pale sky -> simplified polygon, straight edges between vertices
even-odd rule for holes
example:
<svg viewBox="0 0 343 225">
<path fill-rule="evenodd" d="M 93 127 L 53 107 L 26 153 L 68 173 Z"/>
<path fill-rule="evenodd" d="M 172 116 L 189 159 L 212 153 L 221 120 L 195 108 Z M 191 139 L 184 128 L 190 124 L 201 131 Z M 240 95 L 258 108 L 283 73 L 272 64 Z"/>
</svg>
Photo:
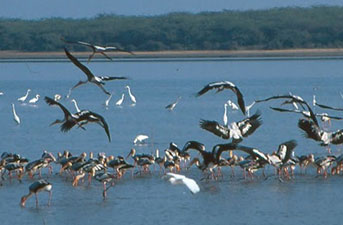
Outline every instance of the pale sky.
<svg viewBox="0 0 343 225">
<path fill-rule="evenodd" d="M 263 9 L 277 7 L 285 7 L 290 6 L 307 7 L 315 5 L 336 5 L 343 6 L 343 0 L 0 0 L 0 18 L 7 18 L 35 19 L 56 17 L 71 18 L 90 18 L 103 13 L 107 14 L 128 15 L 145 15 L 145 16 L 166 14 L 172 12 L 189 12 L 196 13 L 204 11 L 240 10 L 257 9 Z"/>
</svg>

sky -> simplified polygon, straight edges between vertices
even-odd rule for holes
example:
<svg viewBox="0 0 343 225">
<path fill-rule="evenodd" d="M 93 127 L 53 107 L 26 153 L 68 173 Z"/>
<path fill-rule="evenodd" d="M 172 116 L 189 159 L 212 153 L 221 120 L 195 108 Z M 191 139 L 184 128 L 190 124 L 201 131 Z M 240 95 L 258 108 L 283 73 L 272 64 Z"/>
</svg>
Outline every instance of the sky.
<svg viewBox="0 0 343 225">
<path fill-rule="evenodd" d="M 172 12 L 187 12 L 196 13 L 206 11 L 239 10 L 264 9 L 278 7 L 298 6 L 299 7 L 309 7 L 315 5 L 336 5 L 343 6 L 343 0 L 0 0 L 0 18 L 38 19 L 55 17 L 70 18 L 89 18 L 94 17 L 100 14 L 132 15 L 141 16 L 149 16 L 165 14 Z"/>
</svg>

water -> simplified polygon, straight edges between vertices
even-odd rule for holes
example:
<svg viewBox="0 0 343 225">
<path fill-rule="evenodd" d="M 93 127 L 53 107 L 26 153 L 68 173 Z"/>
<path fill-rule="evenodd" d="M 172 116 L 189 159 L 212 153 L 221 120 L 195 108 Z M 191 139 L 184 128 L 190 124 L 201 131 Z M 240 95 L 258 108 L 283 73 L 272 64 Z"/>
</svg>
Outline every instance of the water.
<svg viewBox="0 0 343 225">
<path fill-rule="evenodd" d="M 104 116 L 110 127 L 112 142 L 108 142 L 104 130 L 96 124 L 89 124 L 86 131 L 74 128 L 68 133 L 61 133 L 58 125 L 50 127 L 50 123 L 64 116 L 59 108 L 48 106 L 41 98 L 35 107 L 28 104 L 22 105 L 16 99 L 24 95 L 29 87 L 31 91 L 29 99 L 37 93 L 43 96 L 66 95 L 69 88 L 85 77 L 71 62 L 36 62 L 0 63 L 0 90 L 6 94 L 0 97 L 1 151 L 16 152 L 32 160 L 39 158 L 44 148 L 56 154 L 68 148 L 75 155 L 90 151 L 116 155 L 126 155 L 133 146 L 133 138 L 139 134 L 147 134 L 150 138 L 147 145 L 135 147 L 138 152 L 152 153 L 157 148 L 163 151 L 172 140 L 181 147 L 187 140 L 196 140 L 205 144 L 209 152 L 213 145 L 226 142 L 199 127 L 200 119 L 223 121 L 223 104 L 229 99 L 236 101 L 235 95 L 228 90 L 214 95 L 214 91 L 197 98 L 194 94 L 211 81 L 228 80 L 236 84 L 244 95 L 246 104 L 250 104 L 253 100 L 291 92 L 312 103 L 312 95 L 316 94 L 319 103 L 343 107 L 343 100 L 338 93 L 342 91 L 343 62 L 337 59 L 277 60 L 262 60 L 234 61 L 226 60 L 208 61 L 144 61 L 92 62 L 88 66 L 95 74 L 122 76 L 129 76 L 129 80 L 108 82 L 104 87 L 114 95 L 107 110 L 103 105 L 107 97 L 96 85 L 88 84 L 75 89 L 71 97 L 77 99 L 80 109 L 89 109 Z M 184 186 L 172 186 L 156 172 L 133 179 L 128 175 L 108 191 L 108 200 L 102 201 L 102 184 L 95 181 L 88 187 L 85 183 L 75 188 L 71 186 L 71 181 L 57 175 L 48 179 L 53 185 L 52 206 L 46 207 L 48 193 L 39 193 L 40 207 L 35 209 L 34 198 L 29 200 L 25 209 L 19 206 L 20 197 L 27 193 L 30 180 L 26 177 L 20 185 L 15 179 L 11 184 L 7 179 L 0 189 L 1 208 L 0 212 L 1 224 L 93 224 L 97 223 L 156 224 L 166 223 L 171 224 L 288 224 L 293 221 L 299 224 L 342 224 L 339 220 L 342 206 L 341 191 L 342 180 L 340 176 L 332 177 L 326 180 L 315 176 L 314 168 L 309 168 L 307 175 L 300 175 L 298 170 L 295 180 L 282 183 L 273 177 L 251 181 L 244 181 L 240 170 L 236 169 L 237 177 L 230 179 L 231 170 L 224 168 L 224 179 L 220 181 L 200 181 L 203 175 L 195 168 L 182 172 L 200 183 L 201 192 L 192 196 Z M 280 107 L 280 100 L 254 106 L 251 111 L 261 110 L 263 125 L 251 136 L 241 143 L 271 153 L 282 142 L 292 139 L 297 140 L 296 155 L 312 153 L 323 156 L 328 152 L 312 140 L 305 139 L 297 126 L 299 115 L 273 112 L 268 106 Z M 11 103 L 14 103 L 22 122 L 18 127 L 12 119 Z M 125 86 L 129 84 L 138 103 L 131 107 Z M 166 111 L 164 107 L 175 100 L 179 96 L 183 96 L 173 112 Z M 242 113 L 229 111 L 229 122 L 243 119 Z M 126 96 L 122 108 L 113 106 L 123 92 Z M 60 102 L 73 112 L 75 108 L 69 99 Z M 342 122 L 332 121 L 332 131 L 341 128 Z M 334 145 L 333 154 L 341 154 L 340 148 Z M 270 167 L 266 172 L 270 175 L 274 172 Z M 340 113 L 330 112 L 341 117 Z M 316 108 L 315 112 L 323 112 Z M 55 173 L 59 168 L 55 165 Z"/>
</svg>

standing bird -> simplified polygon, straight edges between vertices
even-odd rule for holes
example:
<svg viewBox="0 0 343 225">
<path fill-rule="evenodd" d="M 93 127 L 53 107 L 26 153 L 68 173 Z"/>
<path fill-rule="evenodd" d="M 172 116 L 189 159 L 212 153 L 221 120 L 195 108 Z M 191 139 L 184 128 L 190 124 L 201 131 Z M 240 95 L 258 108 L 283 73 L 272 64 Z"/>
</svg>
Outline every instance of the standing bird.
<svg viewBox="0 0 343 225">
<path fill-rule="evenodd" d="M 192 194 L 195 194 L 199 192 L 200 191 L 200 187 L 198 185 L 195 181 L 195 180 L 188 178 L 186 176 L 169 172 L 165 174 L 170 177 L 169 180 L 170 183 L 173 184 L 182 184 L 186 185 L 188 189 L 189 189 Z"/>
<path fill-rule="evenodd" d="M 134 95 L 133 95 L 129 86 L 127 85 L 126 87 L 128 91 L 129 96 L 130 98 L 133 103 L 133 105 L 136 104 L 136 99 Z"/>
<path fill-rule="evenodd" d="M 224 106 L 224 111 L 223 118 L 224 126 L 227 126 L 228 124 L 227 108 L 228 107 L 227 103 L 225 103 Z"/>
<path fill-rule="evenodd" d="M 21 121 L 19 117 L 16 112 L 14 104 L 12 102 L 12 109 L 15 122 L 19 125 Z"/>
<path fill-rule="evenodd" d="M 35 97 L 29 100 L 29 103 L 34 104 L 37 102 L 38 102 L 40 96 L 38 93 Z"/>
<path fill-rule="evenodd" d="M 67 56 L 72 62 L 75 65 L 81 70 L 84 72 L 87 77 L 87 80 L 85 81 L 79 81 L 76 85 L 71 88 L 71 91 L 79 86 L 80 86 L 89 82 L 94 84 L 98 86 L 98 87 L 102 89 L 102 91 L 108 95 L 112 95 L 109 92 L 104 89 L 103 85 L 105 84 L 104 81 L 116 80 L 120 80 L 127 79 L 126 77 L 114 77 L 100 76 L 96 76 L 85 66 L 78 61 L 75 57 L 70 54 L 66 48 L 64 48 L 65 52 Z"/>
<path fill-rule="evenodd" d="M 206 85 L 203 89 L 198 92 L 196 96 L 200 96 L 204 94 L 208 91 L 212 89 L 217 89 L 217 92 L 219 92 L 225 89 L 229 89 L 233 91 L 236 95 L 238 104 L 243 114 L 245 115 L 246 112 L 245 105 L 242 93 L 240 91 L 236 85 L 231 82 L 227 81 L 221 81 L 219 82 L 213 82 Z"/>
<path fill-rule="evenodd" d="M 122 94 L 121 98 L 116 102 L 116 106 L 121 106 L 124 100 L 124 96 L 126 95 Z"/>
<path fill-rule="evenodd" d="M 37 194 L 42 191 L 46 191 L 49 192 L 49 196 L 48 205 L 50 206 L 52 194 L 52 184 L 47 181 L 43 179 L 36 181 L 29 186 L 29 193 L 21 198 L 21 206 L 25 208 L 25 204 L 28 198 L 35 194 L 36 200 L 36 206 L 38 209 L 38 198 Z"/>
<path fill-rule="evenodd" d="M 174 103 L 172 103 L 166 106 L 165 108 L 170 111 L 173 111 L 176 106 L 181 98 L 181 96 L 179 96 Z"/>
<path fill-rule="evenodd" d="M 112 93 L 105 102 L 105 107 L 107 108 L 109 105 L 109 103 L 112 97 Z"/>
<path fill-rule="evenodd" d="M 88 64 L 90 61 L 96 53 L 99 53 L 106 57 L 108 59 L 112 61 L 112 57 L 111 59 L 105 52 L 111 51 L 118 52 L 126 52 L 132 54 L 130 55 L 135 55 L 132 52 L 118 47 L 112 46 L 101 46 L 92 44 L 85 42 L 79 41 L 73 42 L 75 41 L 67 41 L 62 38 L 60 39 L 64 41 L 64 42 L 73 44 L 77 44 L 85 46 L 91 48 L 93 52 L 89 57 L 88 60 Z"/>
<path fill-rule="evenodd" d="M 28 89 L 25 95 L 17 99 L 18 101 L 23 102 L 26 100 L 31 90 L 32 89 Z"/>
</svg>

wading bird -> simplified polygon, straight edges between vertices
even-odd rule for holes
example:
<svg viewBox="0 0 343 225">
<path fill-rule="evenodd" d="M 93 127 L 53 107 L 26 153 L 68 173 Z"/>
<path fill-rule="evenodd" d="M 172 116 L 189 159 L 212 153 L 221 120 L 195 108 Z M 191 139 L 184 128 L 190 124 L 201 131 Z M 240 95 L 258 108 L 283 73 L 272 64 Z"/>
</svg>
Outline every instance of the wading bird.
<svg viewBox="0 0 343 225">
<path fill-rule="evenodd" d="M 48 205 L 50 206 L 52 194 L 52 184 L 45 180 L 41 179 L 41 180 L 36 181 L 29 186 L 29 193 L 21 198 L 21 206 L 25 208 L 25 204 L 28 198 L 35 194 L 36 200 L 36 206 L 38 209 L 38 193 L 42 191 L 46 191 L 49 192 L 49 196 Z"/>
<path fill-rule="evenodd" d="M 21 121 L 19 117 L 16 112 L 14 104 L 12 102 L 12 108 L 14 119 L 15 122 L 19 125 Z"/>
<path fill-rule="evenodd" d="M 174 103 L 172 103 L 166 106 L 165 108 L 170 111 L 173 111 L 176 106 L 181 98 L 181 96 L 179 96 Z"/>
<path fill-rule="evenodd" d="M 31 90 L 32 89 L 28 89 L 25 95 L 17 99 L 18 101 L 23 102 L 26 100 Z"/>
<path fill-rule="evenodd" d="M 121 106 L 124 100 L 125 95 L 123 93 L 121 97 L 116 103 L 116 106 Z"/>
<path fill-rule="evenodd" d="M 134 95 L 133 95 L 129 86 L 127 85 L 126 87 L 128 91 L 129 96 L 133 104 L 136 104 L 136 99 Z"/>
<path fill-rule="evenodd" d="M 169 180 L 170 183 L 173 184 L 182 184 L 186 185 L 188 189 L 189 189 L 192 194 L 195 194 L 199 192 L 200 191 L 200 187 L 198 185 L 195 180 L 186 177 L 186 176 L 169 172 L 165 174 L 170 177 Z"/>
</svg>

